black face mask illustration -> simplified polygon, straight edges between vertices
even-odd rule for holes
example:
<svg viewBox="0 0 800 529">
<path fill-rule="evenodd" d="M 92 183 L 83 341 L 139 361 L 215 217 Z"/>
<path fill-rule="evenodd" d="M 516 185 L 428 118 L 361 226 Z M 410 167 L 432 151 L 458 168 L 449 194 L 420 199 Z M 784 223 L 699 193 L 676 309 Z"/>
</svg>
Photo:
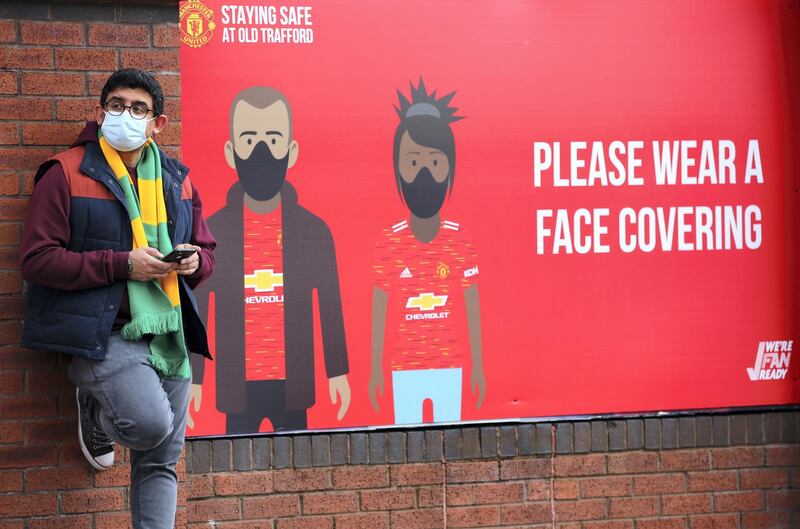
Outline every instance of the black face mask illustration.
<svg viewBox="0 0 800 529">
<path fill-rule="evenodd" d="M 435 181 L 430 171 L 427 167 L 423 167 L 417 174 L 413 182 L 409 183 L 400 178 L 402 192 L 405 202 L 413 215 L 420 218 L 429 218 L 435 215 L 441 208 L 444 202 L 447 192 L 448 179 L 446 179 L 440 183 Z"/>
<path fill-rule="evenodd" d="M 248 158 L 243 159 L 234 151 L 235 165 L 239 181 L 247 194 L 255 200 L 263 201 L 273 198 L 280 190 L 285 180 L 288 167 L 289 154 L 280 159 L 274 157 L 265 142 L 261 141 L 256 144 Z"/>
</svg>

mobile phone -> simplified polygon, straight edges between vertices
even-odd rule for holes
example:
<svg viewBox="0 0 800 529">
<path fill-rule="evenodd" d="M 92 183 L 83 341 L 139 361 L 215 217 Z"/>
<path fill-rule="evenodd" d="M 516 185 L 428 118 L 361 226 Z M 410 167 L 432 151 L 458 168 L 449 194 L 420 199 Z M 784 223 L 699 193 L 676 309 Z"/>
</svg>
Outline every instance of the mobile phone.
<svg viewBox="0 0 800 529">
<path fill-rule="evenodd" d="M 189 257 L 196 253 L 196 250 L 191 248 L 178 248 L 180 249 L 175 249 L 168 254 L 162 257 L 161 260 L 164 262 L 177 262 L 181 260 Z"/>
</svg>

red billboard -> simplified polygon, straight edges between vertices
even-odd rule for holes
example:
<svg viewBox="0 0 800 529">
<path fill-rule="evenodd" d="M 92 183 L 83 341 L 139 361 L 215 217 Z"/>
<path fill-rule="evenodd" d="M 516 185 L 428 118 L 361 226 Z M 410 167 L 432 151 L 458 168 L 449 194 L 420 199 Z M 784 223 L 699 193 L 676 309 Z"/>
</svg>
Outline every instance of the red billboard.
<svg viewBox="0 0 800 529">
<path fill-rule="evenodd" d="M 216 275 L 197 292 L 216 361 L 194 363 L 196 397 L 190 407 L 194 436 L 651 412 L 794 404 L 800 402 L 800 369 L 793 348 L 798 336 L 798 211 L 800 108 L 799 14 L 784 2 L 675 2 L 427 1 L 269 3 L 207 0 L 181 3 L 182 153 L 202 198 L 207 221 L 218 241 Z"/>
</svg>

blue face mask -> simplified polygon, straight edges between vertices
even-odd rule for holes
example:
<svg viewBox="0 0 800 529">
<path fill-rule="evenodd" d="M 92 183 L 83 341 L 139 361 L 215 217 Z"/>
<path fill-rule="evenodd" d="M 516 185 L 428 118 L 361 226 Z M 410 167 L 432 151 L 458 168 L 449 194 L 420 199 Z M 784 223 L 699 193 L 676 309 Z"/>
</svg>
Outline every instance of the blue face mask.
<svg viewBox="0 0 800 529">
<path fill-rule="evenodd" d="M 147 123 L 156 118 L 146 119 L 134 119 L 127 111 L 123 111 L 121 115 L 115 116 L 106 112 L 101 128 L 104 137 L 111 147 L 118 151 L 126 152 L 135 150 L 142 146 L 147 140 L 146 131 Z"/>
</svg>

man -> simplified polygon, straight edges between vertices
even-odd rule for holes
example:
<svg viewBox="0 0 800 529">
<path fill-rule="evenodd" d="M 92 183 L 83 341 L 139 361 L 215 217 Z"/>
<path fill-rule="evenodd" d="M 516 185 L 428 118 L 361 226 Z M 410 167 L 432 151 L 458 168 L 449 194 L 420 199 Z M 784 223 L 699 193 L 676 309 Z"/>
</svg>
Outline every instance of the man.
<svg viewBox="0 0 800 529">
<path fill-rule="evenodd" d="M 428 94 L 421 78 L 417 88 L 411 87 L 411 102 L 398 91 L 400 106 L 396 110 L 400 118 L 394 137 L 394 170 L 398 191 L 409 212 L 409 218 L 398 222 L 386 229 L 376 246 L 372 312 L 372 365 L 369 386 L 369 395 L 373 408 L 378 411 L 377 394 L 384 394 L 383 352 L 389 294 L 400 306 L 391 311 L 394 335 L 389 364 L 391 369 L 395 424 L 415 424 L 423 421 L 423 401 L 430 399 L 433 404 L 434 422 L 455 422 L 461 420 L 462 374 L 464 363 L 453 317 L 456 295 L 462 290 L 466 308 L 471 356 L 471 385 L 473 393 L 478 393 L 476 407 L 480 409 L 485 395 L 480 319 L 477 258 L 459 223 L 443 219 L 440 211 L 453 184 L 455 171 L 455 141 L 449 124 L 462 118 L 454 115 L 457 109 L 447 106 L 455 93 L 437 99 L 434 92 Z"/>
<path fill-rule="evenodd" d="M 20 247 L 20 269 L 28 284 L 27 309 L 22 341 L 25 346 L 73 355 L 67 373 L 77 387 L 79 446 L 91 465 L 98 471 L 112 467 L 115 441 L 131 448 L 130 507 L 134 529 L 171 529 L 174 524 L 177 496 L 176 465 L 183 447 L 190 386 L 189 351 L 210 357 L 204 326 L 199 318 L 192 290 L 213 272 L 215 242 L 203 219 L 200 196 L 187 177 L 188 168 L 160 151 L 153 140 L 167 125 L 162 88 L 154 77 L 140 70 L 122 69 L 109 76 L 93 114 L 96 120 L 88 123 L 70 149 L 54 156 L 39 167 Z M 164 262 L 160 258 L 174 248 L 195 249 L 195 254 L 178 262 Z"/>
<path fill-rule="evenodd" d="M 217 409 L 226 414 L 226 433 L 233 434 L 258 432 L 264 417 L 269 420 L 274 431 L 307 429 L 307 410 L 315 403 L 313 317 L 313 291 L 317 293 L 329 392 L 332 404 L 340 403 L 337 418 L 341 420 L 349 407 L 350 391 L 347 375 L 349 371 L 335 251 L 332 235 L 324 221 L 298 204 L 297 192 L 286 179 L 287 171 L 297 163 L 299 146 L 294 137 L 289 101 L 274 88 L 255 86 L 238 93 L 230 106 L 230 138 L 224 145 L 224 158 L 239 177 L 227 194 L 227 205 L 209 218 L 208 224 L 220 240 L 219 250 L 225 257 L 214 279 L 206 283 L 198 299 L 203 312 L 207 311 L 209 293 L 215 294 L 215 311 L 207 317 L 215 318 L 217 359 L 216 366 Z M 199 386 L 203 381 L 203 362 L 200 357 L 194 366 L 196 411 L 199 407 Z"/>
</svg>

